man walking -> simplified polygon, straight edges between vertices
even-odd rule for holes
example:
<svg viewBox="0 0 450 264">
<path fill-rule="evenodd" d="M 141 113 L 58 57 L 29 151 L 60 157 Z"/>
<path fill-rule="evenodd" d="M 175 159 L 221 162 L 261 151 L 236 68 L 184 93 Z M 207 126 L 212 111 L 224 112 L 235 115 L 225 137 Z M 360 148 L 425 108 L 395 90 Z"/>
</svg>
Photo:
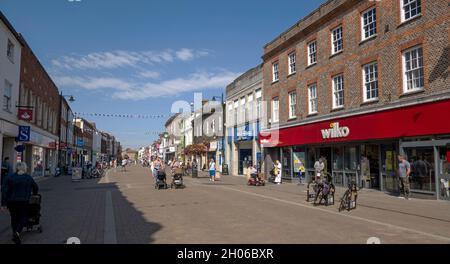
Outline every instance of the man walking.
<svg viewBox="0 0 450 264">
<path fill-rule="evenodd" d="M 409 162 L 407 161 L 403 155 L 398 155 L 399 165 L 399 178 L 401 186 L 400 186 L 402 191 L 403 189 L 403 194 L 405 199 L 409 200 L 410 192 L 410 184 L 409 179 L 411 171 L 411 167 Z"/>
</svg>

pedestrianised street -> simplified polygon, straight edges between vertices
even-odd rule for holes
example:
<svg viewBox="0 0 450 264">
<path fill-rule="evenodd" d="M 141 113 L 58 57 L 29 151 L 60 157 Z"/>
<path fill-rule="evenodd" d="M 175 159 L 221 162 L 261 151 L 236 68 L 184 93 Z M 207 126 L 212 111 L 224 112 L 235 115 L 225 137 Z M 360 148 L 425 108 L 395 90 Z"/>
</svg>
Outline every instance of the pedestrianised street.
<svg viewBox="0 0 450 264">
<path fill-rule="evenodd" d="M 156 190 L 149 169 L 136 165 L 127 168 L 126 172 L 122 172 L 120 168 L 110 170 L 105 177 L 98 179 L 89 179 L 78 182 L 72 182 L 70 177 L 65 176 L 45 179 L 39 182 L 44 204 L 41 221 L 44 232 L 40 234 L 36 232 L 24 233 L 23 244 L 37 243 L 64 244 L 69 238 L 76 237 L 84 244 L 133 244 L 166 243 L 170 244 L 191 243 L 254 243 L 258 244 L 277 243 L 353 243 L 365 244 L 370 237 L 380 238 L 381 243 L 450 243 L 450 206 L 448 202 L 416 199 L 404 200 L 375 191 L 365 190 L 361 191 L 357 210 L 338 212 L 337 206 L 314 206 L 306 201 L 305 186 L 289 183 L 280 185 L 270 184 L 263 187 L 247 186 L 245 178 L 233 176 L 222 176 L 219 181 L 211 182 L 206 174 L 198 178 L 184 177 L 186 189 L 166 189 Z M 7 214 L 0 214 L 0 243 L 10 243 L 9 218 Z M 338 189 L 336 197 L 342 195 L 342 190 Z"/>
</svg>

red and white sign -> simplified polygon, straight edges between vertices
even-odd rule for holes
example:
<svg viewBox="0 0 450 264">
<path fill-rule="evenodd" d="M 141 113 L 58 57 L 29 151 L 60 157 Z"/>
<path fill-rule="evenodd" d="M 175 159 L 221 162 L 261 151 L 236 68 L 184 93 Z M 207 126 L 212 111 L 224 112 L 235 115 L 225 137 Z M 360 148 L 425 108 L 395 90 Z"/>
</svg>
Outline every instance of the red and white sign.
<svg viewBox="0 0 450 264">
<path fill-rule="evenodd" d="M 18 112 L 18 118 L 19 120 L 28 121 L 32 121 L 33 117 L 33 110 L 31 109 L 19 109 Z"/>
<path fill-rule="evenodd" d="M 331 121 L 324 121 L 315 123 L 280 129 L 276 131 L 260 133 L 259 141 L 265 147 L 280 147 L 335 142 L 357 141 L 383 139 L 390 139 L 430 135 L 435 135 L 450 134 L 450 124 L 448 114 L 450 107 L 450 100 L 430 103 L 377 112 L 349 117 Z"/>
</svg>

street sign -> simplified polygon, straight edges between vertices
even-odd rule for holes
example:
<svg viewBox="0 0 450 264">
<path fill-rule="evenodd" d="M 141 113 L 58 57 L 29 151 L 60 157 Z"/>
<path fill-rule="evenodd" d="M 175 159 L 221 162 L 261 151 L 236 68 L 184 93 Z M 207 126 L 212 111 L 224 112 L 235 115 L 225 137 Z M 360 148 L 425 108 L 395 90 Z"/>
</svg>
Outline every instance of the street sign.
<svg viewBox="0 0 450 264">
<path fill-rule="evenodd" d="M 33 117 L 33 109 L 19 109 L 18 112 L 18 118 L 19 120 L 28 121 L 32 121 Z"/>
<path fill-rule="evenodd" d="M 84 140 L 79 138 L 78 137 L 76 144 L 77 142 L 77 146 L 79 147 L 83 147 L 84 145 Z"/>
<path fill-rule="evenodd" d="M 31 127 L 29 126 L 19 126 L 19 134 L 17 138 L 19 142 L 26 142 L 30 141 L 31 129 Z"/>
</svg>

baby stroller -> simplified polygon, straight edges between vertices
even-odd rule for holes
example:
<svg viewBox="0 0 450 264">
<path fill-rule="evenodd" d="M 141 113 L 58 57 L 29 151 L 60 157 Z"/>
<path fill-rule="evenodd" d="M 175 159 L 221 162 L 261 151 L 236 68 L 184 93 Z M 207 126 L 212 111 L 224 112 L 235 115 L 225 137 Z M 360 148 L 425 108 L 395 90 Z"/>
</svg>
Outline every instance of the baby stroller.
<svg viewBox="0 0 450 264">
<path fill-rule="evenodd" d="M 27 222 L 25 226 L 26 230 L 29 232 L 33 231 L 33 228 L 36 227 L 36 230 L 40 233 L 44 232 L 43 231 L 40 221 L 41 213 L 40 214 L 41 208 L 41 195 L 37 194 L 38 195 L 32 195 L 29 202 L 28 215 L 28 217 Z"/>
<path fill-rule="evenodd" d="M 167 183 L 166 182 L 166 176 L 165 172 L 161 171 L 158 171 L 157 176 L 156 182 L 155 185 L 155 189 L 167 189 L 168 187 Z"/>
<path fill-rule="evenodd" d="M 251 175 L 247 183 L 248 186 L 265 186 L 265 181 L 260 178 L 258 174 L 251 174 Z"/>
<path fill-rule="evenodd" d="M 171 185 L 169 186 L 172 188 L 178 189 L 179 188 L 183 188 L 185 187 L 183 183 L 183 170 L 180 168 L 176 168 L 178 169 L 175 169 L 173 174 L 172 181 Z"/>
</svg>

